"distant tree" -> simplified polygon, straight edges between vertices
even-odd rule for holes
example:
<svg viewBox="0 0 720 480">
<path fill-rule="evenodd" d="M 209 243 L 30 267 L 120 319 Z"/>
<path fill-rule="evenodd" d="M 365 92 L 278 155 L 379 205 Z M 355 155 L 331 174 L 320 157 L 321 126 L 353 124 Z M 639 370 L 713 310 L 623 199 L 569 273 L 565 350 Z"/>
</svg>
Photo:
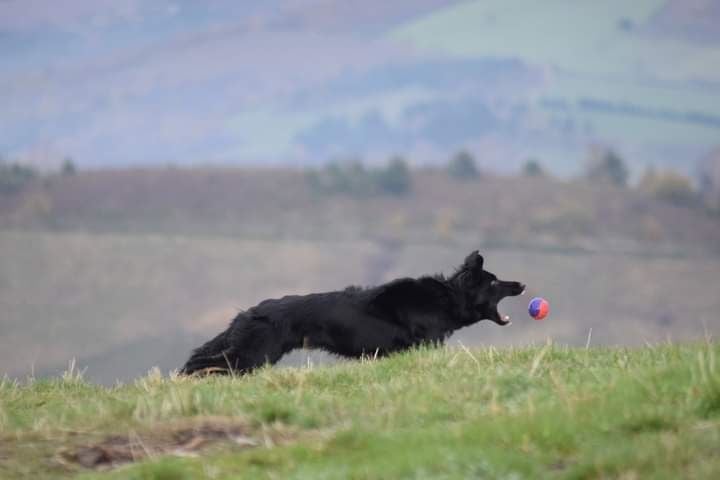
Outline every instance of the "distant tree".
<svg viewBox="0 0 720 480">
<path fill-rule="evenodd" d="M 310 170 L 307 175 L 308 183 L 316 192 L 329 194 L 334 193 L 361 195 L 369 193 L 372 188 L 371 181 L 368 173 L 362 163 L 356 159 L 331 161 L 319 170 Z"/>
<path fill-rule="evenodd" d="M 621 30 L 627 32 L 633 31 L 635 27 L 635 23 L 630 19 L 626 17 L 622 17 L 617 23 L 617 27 Z"/>
<path fill-rule="evenodd" d="M 465 180 L 477 178 L 479 174 L 475 159 L 469 152 L 463 150 L 455 154 L 450 160 L 447 167 L 447 171 L 450 176 L 456 179 Z"/>
<path fill-rule="evenodd" d="M 326 186 L 332 191 L 342 193 L 362 193 L 360 186 L 362 183 L 360 178 L 365 176 L 365 172 L 364 168 L 360 162 L 351 161 L 346 163 L 334 162 L 326 166 L 325 173 L 327 180 Z"/>
<path fill-rule="evenodd" d="M 545 172 L 538 160 L 531 158 L 526 161 L 524 165 L 522 170 L 524 175 L 530 177 L 537 177 L 544 176 Z"/>
<path fill-rule="evenodd" d="M 372 175 L 366 168 L 361 161 L 357 159 L 353 159 L 345 164 L 342 170 L 344 177 L 343 182 L 345 185 L 345 191 L 352 193 L 361 195 L 370 193 L 374 190 Z"/>
<path fill-rule="evenodd" d="M 594 148 L 591 151 L 587 167 L 586 178 L 593 181 L 608 182 L 618 186 L 626 186 L 629 174 L 629 172 L 624 160 L 612 149 Z"/>
<path fill-rule="evenodd" d="M 699 202 L 699 196 L 693 187 L 691 180 L 687 177 L 677 172 L 671 171 L 656 172 L 654 168 L 648 168 L 641 179 L 638 185 L 638 189 L 642 192 L 660 200 L 668 202 L 678 206 L 697 206 Z"/>
<path fill-rule="evenodd" d="M 61 166 L 61 171 L 60 169 L 61 174 L 65 176 L 69 176 L 73 175 L 77 173 L 77 169 L 75 163 L 71 157 L 65 157 Z"/>
<path fill-rule="evenodd" d="M 399 195 L 403 194 L 410 190 L 411 182 L 411 177 L 407 162 L 401 157 L 397 156 L 392 158 L 386 167 L 368 169 L 358 160 L 345 161 L 341 162 L 336 161 L 328 163 L 322 170 L 312 170 L 307 173 L 307 181 L 311 188 L 317 192 L 328 194 L 349 194 L 359 196 L 368 196 L 380 193 Z"/>
<path fill-rule="evenodd" d="M 400 156 L 393 156 L 390 160 L 387 166 L 383 169 L 376 170 L 374 175 L 377 187 L 383 192 L 389 193 L 395 195 L 402 195 L 408 192 L 411 187 L 411 177 L 410 170 L 405 159 Z"/>
<path fill-rule="evenodd" d="M 16 163 L 7 163 L 4 161 L 0 161 L 0 194 L 14 193 L 21 190 L 37 176 L 37 172 L 31 167 Z"/>
</svg>

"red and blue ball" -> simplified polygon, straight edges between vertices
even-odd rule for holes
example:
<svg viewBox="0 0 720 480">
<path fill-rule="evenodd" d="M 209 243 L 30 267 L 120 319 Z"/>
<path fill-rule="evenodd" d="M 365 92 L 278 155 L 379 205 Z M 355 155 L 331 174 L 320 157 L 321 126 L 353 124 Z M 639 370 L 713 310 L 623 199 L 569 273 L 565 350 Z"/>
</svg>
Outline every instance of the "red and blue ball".
<svg viewBox="0 0 720 480">
<path fill-rule="evenodd" d="M 549 304 L 544 298 L 538 297 L 534 297 L 530 302 L 528 308 L 529 315 L 536 320 L 541 320 L 545 318 L 548 314 L 550 309 Z"/>
</svg>

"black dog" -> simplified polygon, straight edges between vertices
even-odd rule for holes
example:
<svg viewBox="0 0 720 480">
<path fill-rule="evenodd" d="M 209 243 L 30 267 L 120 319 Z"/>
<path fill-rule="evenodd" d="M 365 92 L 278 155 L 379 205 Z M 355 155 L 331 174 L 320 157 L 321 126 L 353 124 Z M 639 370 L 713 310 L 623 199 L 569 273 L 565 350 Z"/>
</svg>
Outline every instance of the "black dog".
<svg viewBox="0 0 720 480">
<path fill-rule="evenodd" d="M 518 282 L 499 281 L 494 274 L 483 270 L 483 257 L 476 251 L 468 256 L 462 266 L 449 278 L 438 276 L 400 279 L 372 288 L 350 287 L 346 290 L 267 300 L 236 316 L 227 330 L 194 351 L 180 373 L 189 374 L 203 370 L 209 373 L 234 371 L 240 373 L 248 372 L 266 363 L 273 364 L 289 351 L 303 347 L 318 348 L 346 357 L 360 357 L 364 355 L 384 355 L 424 344 L 441 343 L 456 330 L 487 318 L 500 325 L 508 325 L 509 317 L 498 314 L 497 305 L 504 297 L 520 295 L 526 286 Z"/>
</svg>

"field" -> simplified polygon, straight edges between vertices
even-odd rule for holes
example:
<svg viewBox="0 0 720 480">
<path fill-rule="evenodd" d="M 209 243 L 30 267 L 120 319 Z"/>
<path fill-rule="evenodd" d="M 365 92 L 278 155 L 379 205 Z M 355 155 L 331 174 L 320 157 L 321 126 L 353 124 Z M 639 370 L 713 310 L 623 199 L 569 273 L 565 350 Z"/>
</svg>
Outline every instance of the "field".
<svg viewBox="0 0 720 480">
<path fill-rule="evenodd" d="M 351 284 L 370 285 L 402 276 L 441 272 L 449 273 L 475 245 L 461 242 L 388 245 L 367 240 L 351 242 L 315 242 L 296 240 L 247 240 L 225 237 L 20 232 L 0 234 L 0 249 L 13 253 L 0 263 L 0 298 L 3 347 L 0 351 L 0 377 L 4 371 L 21 378 L 34 371 L 37 376 L 61 373 L 73 357 L 91 380 L 108 384 L 145 374 L 154 365 L 165 371 L 180 366 L 191 349 L 225 327 L 235 313 L 268 297 L 332 290 Z M 521 345 L 551 337 L 557 341 L 583 346 L 591 329 L 593 344 L 639 344 L 671 338 L 675 341 L 702 337 L 706 329 L 718 335 L 720 326 L 712 314 L 720 308 L 720 299 L 706 288 L 717 280 L 720 264 L 718 258 L 678 258 L 663 255 L 639 257 L 606 253 L 531 251 L 483 247 L 488 267 L 503 278 L 520 279 L 529 285 L 529 295 L 544 295 L 551 300 L 553 312 L 549 322 L 532 322 L 525 311 L 527 298 L 506 299 L 501 308 L 515 320 L 512 326 L 501 328 L 487 321 L 460 331 L 452 338 L 468 345 Z"/>
<path fill-rule="evenodd" d="M 539 324 L 528 319 L 524 301 L 509 298 L 501 306 L 517 321 L 505 329 L 485 322 L 459 332 L 451 340 L 469 345 L 523 345 L 549 337 L 559 342 L 583 346 L 592 329 L 592 345 L 636 345 L 668 339 L 678 341 L 702 338 L 706 330 L 719 335 L 720 298 L 709 289 L 720 275 L 720 222 L 704 212 L 670 205 L 643 196 L 634 190 L 549 179 L 486 176 L 474 182 L 455 182 L 442 171 L 424 170 L 413 172 L 413 190 L 405 196 L 322 196 L 308 188 L 302 171 L 209 168 L 101 171 L 45 177 L 18 194 L 0 197 L 0 333 L 0 374 L 18 378 L 60 374 L 74 357 L 88 380 L 108 385 L 142 376 L 155 365 L 165 372 L 182 364 L 191 348 L 226 326 L 236 311 L 272 297 L 338 289 L 350 285 L 374 285 L 394 278 L 451 271 L 469 251 L 479 248 L 486 257 L 488 268 L 502 277 L 521 280 L 529 285 L 529 295 L 545 295 L 552 303 L 552 320 Z M 292 361 L 302 364 L 306 355 L 301 353 Z"/>
<path fill-rule="evenodd" d="M 444 170 L 420 169 L 412 174 L 412 190 L 405 195 L 321 195 L 308 184 L 306 170 L 217 168 L 186 169 L 170 168 L 90 171 L 71 176 L 50 176 L 17 193 L 0 197 L 0 230 L 137 234 L 209 235 L 261 240 L 355 241 L 362 240 L 402 243 L 446 243 L 462 240 L 491 245 L 640 253 L 696 254 L 719 253 L 720 221 L 705 212 L 660 202 L 633 189 L 622 189 L 596 182 L 562 181 L 553 178 L 503 177 L 488 173 L 476 181 L 454 181 Z"/>
<path fill-rule="evenodd" d="M 107 388 L 87 383 L 71 371 L 61 379 L 29 381 L 26 385 L 6 380 L 0 384 L 0 477 L 48 478 L 256 478 L 717 478 L 720 472 L 720 345 L 709 340 L 694 345 L 649 345 L 639 348 L 569 348 L 552 344 L 523 348 L 456 348 L 422 349 L 384 359 L 344 362 L 330 367 L 266 368 L 246 377 L 198 379 L 163 377 L 157 371 L 130 384 Z"/>
</svg>

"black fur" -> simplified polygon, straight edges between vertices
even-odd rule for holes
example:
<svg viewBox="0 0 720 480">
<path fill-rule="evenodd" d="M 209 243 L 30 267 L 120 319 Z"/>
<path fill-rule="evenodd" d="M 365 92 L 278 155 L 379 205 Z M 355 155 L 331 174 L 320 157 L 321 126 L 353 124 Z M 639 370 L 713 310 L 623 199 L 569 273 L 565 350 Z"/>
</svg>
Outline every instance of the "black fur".
<svg viewBox="0 0 720 480">
<path fill-rule="evenodd" d="M 384 355 L 422 344 L 441 343 L 457 329 L 488 319 L 502 325 L 510 323 L 497 312 L 497 303 L 507 296 L 519 295 L 526 288 L 522 283 L 499 281 L 495 275 L 483 269 L 483 257 L 476 251 L 468 256 L 461 267 L 449 279 L 440 275 L 400 279 L 375 287 L 366 289 L 351 287 L 344 290 L 267 300 L 237 315 L 226 330 L 193 352 L 181 372 L 189 374 L 203 370 L 210 373 L 234 371 L 240 373 L 248 372 L 266 363 L 274 364 L 287 352 L 300 347 L 318 348 L 346 357 L 360 357 L 364 355 Z"/>
</svg>

